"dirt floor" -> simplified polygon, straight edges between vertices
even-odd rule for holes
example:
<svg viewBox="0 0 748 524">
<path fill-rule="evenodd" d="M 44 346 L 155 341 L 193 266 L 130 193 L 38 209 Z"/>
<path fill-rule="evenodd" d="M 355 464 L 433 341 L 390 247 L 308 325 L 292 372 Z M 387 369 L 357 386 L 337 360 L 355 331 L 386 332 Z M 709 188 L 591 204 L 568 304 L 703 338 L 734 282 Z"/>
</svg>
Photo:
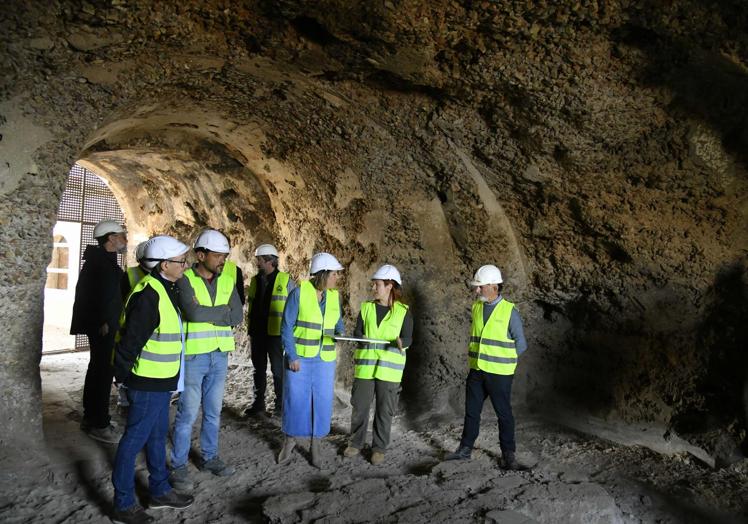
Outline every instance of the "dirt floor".
<svg viewBox="0 0 748 524">
<path fill-rule="evenodd" d="M 365 455 L 348 460 L 342 457 L 350 411 L 347 392 L 338 391 L 332 433 L 322 444 L 326 457 L 321 471 L 309 465 L 306 450 L 296 451 L 293 462 L 283 467 L 274 460 L 282 439 L 277 418 L 247 421 L 239 417 L 252 393 L 242 364 L 232 364 L 221 429 L 221 457 L 236 466 L 237 474 L 223 480 L 193 469 L 196 503 L 185 511 L 155 510 L 160 522 L 397 522 L 606 523 L 747 522 L 748 510 L 748 459 L 722 470 L 712 470 L 689 454 L 663 456 L 641 447 L 625 447 L 579 434 L 526 415 L 518 417 L 517 435 L 520 459 L 533 469 L 521 472 L 505 472 L 496 467 L 499 456 L 495 421 L 486 410 L 482 431 L 472 461 L 443 463 L 440 457 L 457 445 L 462 420 L 431 420 L 421 428 L 405 428 L 399 420 L 384 464 L 374 467 Z M 0 499 L 0 521 L 8 523 L 39 522 L 107 522 L 112 500 L 111 465 L 116 447 L 95 442 L 79 431 L 82 387 L 88 353 L 45 356 L 42 361 L 46 449 L 32 457 L 5 458 Z M 141 459 L 137 472 L 142 502 L 147 503 L 145 462 Z M 120 425 L 125 421 L 113 398 L 113 410 Z"/>
</svg>

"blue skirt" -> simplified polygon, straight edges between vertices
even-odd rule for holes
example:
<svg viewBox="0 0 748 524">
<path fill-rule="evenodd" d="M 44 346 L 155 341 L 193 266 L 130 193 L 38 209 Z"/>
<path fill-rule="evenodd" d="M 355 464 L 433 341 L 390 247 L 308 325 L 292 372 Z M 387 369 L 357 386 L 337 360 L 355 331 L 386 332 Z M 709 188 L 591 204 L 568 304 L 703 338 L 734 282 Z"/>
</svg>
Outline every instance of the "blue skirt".
<svg viewBox="0 0 748 524">
<path fill-rule="evenodd" d="M 321 438 L 327 435 L 330 431 L 333 406 L 334 382 L 336 365 L 336 361 L 328 362 L 322 361 L 318 355 L 313 358 L 299 357 L 301 369 L 297 372 L 293 372 L 284 365 L 282 430 L 287 436 Z"/>
</svg>

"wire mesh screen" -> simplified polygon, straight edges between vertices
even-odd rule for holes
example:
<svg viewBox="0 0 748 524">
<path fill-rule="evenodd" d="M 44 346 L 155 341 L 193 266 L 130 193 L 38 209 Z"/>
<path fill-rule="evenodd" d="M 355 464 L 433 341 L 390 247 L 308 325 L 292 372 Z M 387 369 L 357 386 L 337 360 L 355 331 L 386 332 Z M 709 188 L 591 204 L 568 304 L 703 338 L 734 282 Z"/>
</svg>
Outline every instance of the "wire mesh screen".
<svg viewBox="0 0 748 524">
<path fill-rule="evenodd" d="M 84 265 L 83 254 L 87 245 L 96 243 L 93 234 L 94 227 L 99 221 L 107 219 L 115 220 L 124 225 L 124 216 L 118 202 L 106 183 L 95 174 L 79 165 L 75 164 L 70 171 L 58 210 L 58 220 L 81 223 L 80 250 L 81 258 L 79 262 L 79 269 Z M 76 335 L 75 348 L 89 347 L 86 335 Z M 119 265 L 124 268 L 126 262 L 123 254 L 118 254 L 117 259 Z"/>
</svg>

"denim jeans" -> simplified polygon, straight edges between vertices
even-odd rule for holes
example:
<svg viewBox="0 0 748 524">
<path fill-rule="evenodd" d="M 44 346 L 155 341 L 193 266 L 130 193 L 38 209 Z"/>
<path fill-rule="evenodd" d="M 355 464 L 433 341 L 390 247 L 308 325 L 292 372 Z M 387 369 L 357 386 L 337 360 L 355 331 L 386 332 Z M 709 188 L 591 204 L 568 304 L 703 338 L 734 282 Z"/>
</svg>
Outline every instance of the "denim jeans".
<svg viewBox="0 0 748 524">
<path fill-rule="evenodd" d="M 151 392 L 128 388 L 127 393 L 130 404 L 125 431 L 120 441 L 116 452 L 112 477 L 114 489 L 114 505 L 117 510 L 125 510 L 135 505 L 135 462 L 138 454 L 145 446 L 147 466 L 149 473 L 149 492 L 152 497 L 159 497 L 169 492 L 172 488 L 168 481 L 168 470 L 166 466 L 166 441 L 169 419 L 170 392 Z"/>
<path fill-rule="evenodd" d="M 201 427 L 200 440 L 201 455 L 204 461 L 210 460 L 218 455 L 218 436 L 220 424 L 220 416 L 228 365 L 228 352 L 215 351 L 196 355 L 185 355 L 184 390 L 180 396 L 175 422 L 171 460 L 171 468 L 181 467 L 187 462 L 191 445 L 192 429 L 201 405 L 203 414 Z"/>
<path fill-rule="evenodd" d="M 463 431 L 460 446 L 472 448 L 479 433 L 481 413 L 486 397 L 490 398 L 498 420 L 500 450 L 503 452 L 515 452 L 515 424 L 510 401 L 513 375 L 501 375 L 485 372 L 480 370 L 470 369 L 466 382 L 465 414 Z"/>
</svg>

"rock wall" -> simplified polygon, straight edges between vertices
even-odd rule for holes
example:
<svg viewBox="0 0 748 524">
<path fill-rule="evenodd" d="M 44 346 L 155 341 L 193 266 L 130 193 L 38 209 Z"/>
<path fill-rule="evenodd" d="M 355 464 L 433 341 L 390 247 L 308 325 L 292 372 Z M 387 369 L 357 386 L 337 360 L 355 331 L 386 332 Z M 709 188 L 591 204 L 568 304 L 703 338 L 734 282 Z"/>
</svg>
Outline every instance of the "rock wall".
<svg viewBox="0 0 748 524">
<path fill-rule="evenodd" d="M 3 386 L 1 441 L 8 442 L 39 434 L 41 300 L 56 208 L 69 166 L 80 159 L 110 181 L 125 210 L 130 230 L 193 237 L 195 229 L 208 225 L 226 230 L 235 245 L 232 256 L 251 274 L 253 246 L 272 240 L 282 249 L 284 265 L 303 278 L 311 252 L 325 249 L 337 254 L 347 269 L 342 288 L 349 325 L 367 291 L 367 277 L 380 262 L 393 262 L 404 271 L 407 298 L 416 312 L 416 334 L 403 387 L 404 408 L 414 423 L 460 409 L 471 296 L 465 283 L 479 264 L 497 262 L 507 275 L 506 295 L 519 304 L 531 345 L 519 368 L 514 396 L 519 406 L 633 421 L 658 421 L 713 450 L 745 440 L 746 328 L 746 196 L 748 15 L 742 2 L 528 2 L 370 1 L 189 2 L 13 2 L 0 13 L 4 78 L 0 81 L 0 223 L 0 258 L 8 276 L 1 286 L 0 316 L 10 331 L 0 362 Z M 339 380 L 350 381 L 350 355 L 341 350 Z"/>
</svg>

